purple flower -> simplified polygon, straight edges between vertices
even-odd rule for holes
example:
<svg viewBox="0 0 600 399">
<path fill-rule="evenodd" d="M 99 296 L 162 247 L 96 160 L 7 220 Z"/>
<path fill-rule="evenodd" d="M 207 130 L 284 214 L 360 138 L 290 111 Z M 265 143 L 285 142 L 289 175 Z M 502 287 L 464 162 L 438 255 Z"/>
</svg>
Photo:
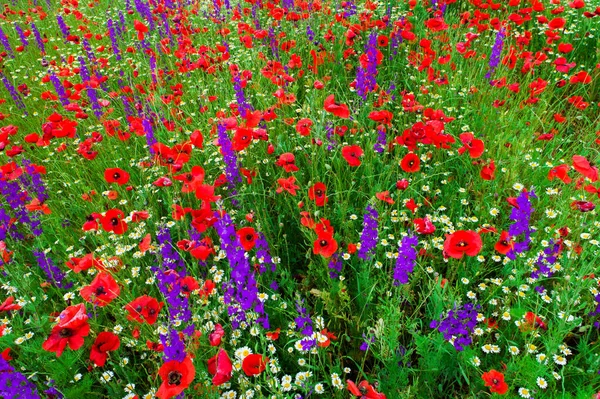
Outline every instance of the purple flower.
<svg viewBox="0 0 600 399">
<path fill-rule="evenodd" d="M 17 106 L 19 109 L 23 110 L 27 109 L 20 95 L 17 90 L 7 77 L 1 70 L 0 72 L 0 78 L 2 81 L 5 87 L 11 96 L 14 102 Z"/>
<path fill-rule="evenodd" d="M 485 78 L 489 80 L 494 72 L 496 68 L 500 63 L 502 50 L 503 47 L 506 30 L 503 28 L 498 31 L 495 41 L 489 60 L 489 69 L 485 77 Z"/>
<path fill-rule="evenodd" d="M 31 29 L 34 34 L 38 47 L 43 54 L 45 54 L 45 48 L 44 43 L 35 23 L 31 23 Z"/>
<path fill-rule="evenodd" d="M 60 29 L 64 39 L 67 40 L 67 39 L 70 34 L 70 29 L 66 24 L 62 16 L 61 15 L 57 15 L 56 17 L 58 25 Z"/>
<path fill-rule="evenodd" d="M 444 338 L 453 344 L 457 351 L 462 351 L 467 346 L 471 344 L 472 340 L 470 336 L 477 324 L 477 317 L 480 306 L 468 303 L 462 306 L 454 306 L 452 310 L 448 312 L 446 317 L 440 316 L 440 321 L 434 320 L 430 323 L 430 328 L 435 329 L 443 333 Z"/>
<path fill-rule="evenodd" d="M 63 281 L 66 276 L 54 263 L 51 258 L 47 257 L 43 251 L 35 250 L 32 252 L 37 261 L 38 265 L 47 276 L 47 281 L 52 282 L 56 287 L 64 289 L 68 289 L 72 287 L 73 283 L 64 283 Z"/>
<path fill-rule="evenodd" d="M 367 205 L 363 220 L 363 229 L 361 235 L 361 244 L 358 254 L 359 259 L 367 260 L 371 259 L 375 252 L 378 239 L 378 212 L 371 205 Z"/>
<path fill-rule="evenodd" d="M 398 250 L 398 256 L 393 276 L 394 280 L 394 285 L 398 286 L 400 284 L 407 284 L 409 280 L 409 276 L 408 275 L 414 271 L 415 263 L 417 255 L 416 247 L 418 244 L 418 238 L 415 236 L 405 236 L 402 240 Z"/>
<path fill-rule="evenodd" d="M 8 38 L 2 29 L 0 27 L 0 42 L 4 47 L 10 58 L 15 58 L 13 50 L 11 46 Z"/>
<path fill-rule="evenodd" d="M 0 397 L 7 399 L 18 399 L 22 398 L 31 399 L 39 399 L 40 397 L 33 383 L 28 380 L 27 377 L 15 370 L 9 363 L 0 356 Z"/>
<path fill-rule="evenodd" d="M 533 190 L 529 191 L 523 190 L 516 200 L 517 206 L 513 208 L 510 217 L 510 219 L 514 221 L 507 230 L 512 237 L 516 237 L 522 234 L 524 237 L 523 241 L 515 242 L 512 250 L 507 253 L 507 257 L 513 260 L 516 258 L 516 254 L 524 252 L 529 249 L 529 244 L 531 241 L 531 234 L 535 231 L 530 226 L 531 216 L 534 210 L 531 206 L 529 197 L 537 198 Z"/>
<path fill-rule="evenodd" d="M 335 252 L 332 256 L 330 261 L 329 262 L 328 267 L 330 270 L 329 274 L 331 279 L 335 279 L 339 277 L 339 275 L 341 272 L 343 267 L 342 258 L 339 253 L 340 252 Z"/>
<path fill-rule="evenodd" d="M 230 281 L 224 285 L 224 293 L 225 303 L 229 305 L 228 312 L 234 329 L 239 327 L 239 323 L 245 320 L 245 311 L 253 310 L 261 316 L 256 321 L 262 324 L 264 328 L 269 328 L 268 315 L 265 313 L 264 304 L 259 298 L 258 288 L 255 273 L 251 267 L 245 252 L 241 245 L 232 220 L 230 216 L 226 212 L 222 217 L 215 211 L 215 217 L 217 221 L 214 226 L 219 236 L 221 243 L 221 249 L 225 252 L 230 268 Z"/>
<path fill-rule="evenodd" d="M 121 59 L 120 51 L 119 46 L 117 40 L 115 29 L 112 19 L 108 19 L 107 23 L 107 27 L 108 29 L 111 42 L 112 49 L 114 54 L 115 54 L 115 60 L 118 61 Z"/>
<path fill-rule="evenodd" d="M 236 185 L 242 182 L 242 178 L 239 169 L 237 157 L 233 149 L 231 141 L 227 133 L 226 127 L 222 124 L 219 124 L 217 128 L 218 132 L 218 143 L 220 145 L 226 167 L 225 172 L 230 189 L 234 189 Z"/>
</svg>

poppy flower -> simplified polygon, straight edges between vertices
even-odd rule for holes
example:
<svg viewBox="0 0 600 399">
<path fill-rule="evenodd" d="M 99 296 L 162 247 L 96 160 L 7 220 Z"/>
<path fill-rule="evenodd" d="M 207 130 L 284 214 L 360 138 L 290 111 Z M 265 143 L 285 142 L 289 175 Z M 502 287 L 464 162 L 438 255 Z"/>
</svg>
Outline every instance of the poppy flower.
<svg viewBox="0 0 600 399">
<path fill-rule="evenodd" d="M 277 179 L 277 180 L 279 187 L 275 190 L 278 194 L 284 192 L 282 191 L 286 191 L 289 193 L 294 196 L 296 196 L 297 192 L 295 191 L 300 188 L 295 183 L 296 179 L 293 175 L 288 178 L 281 178 Z"/>
<path fill-rule="evenodd" d="M 123 220 L 125 216 L 121 210 L 117 209 L 111 209 L 105 213 L 105 214 L 102 218 L 101 223 L 104 230 L 108 232 L 112 232 L 119 235 L 127 231 L 127 223 Z"/>
<path fill-rule="evenodd" d="M 106 306 L 107 305 L 120 294 L 120 289 L 117 283 L 109 273 L 101 272 L 94 279 L 90 285 L 84 287 L 79 291 L 83 299 L 100 307 Z"/>
<path fill-rule="evenodd" d="M 415 229 L 419 234 L 428 235 L 432 234 L 436 231 L 436 227 L 428 217 L 424 217 L 426 218 L 418 218 L 413 220 L 413 223 L 415 227 Z"/>
<path fill-rule="evenodd" d="M 242 369 L 247 376 L 255 376 L 261 374 L 265 369 L 267 363 L 269 359 L 262 355 L 258 354 L 250 354 L 243 359 L 242 364 Z"/>
<path fill-rule="evenodd" d="M 222 328 L 221 324 L 216 324 L 213 332 L 209 334 L 209 342 L 211 346 L 218 346 L 221 344 L 221 340 L 225 333 L 224 329 Z"/>
<path fill-rule="evenodd" d="M 374 388 L 368 381 L 364 380 L 359 383 L 358 386 L 351 380 L 347 380 L 347 387 L 349 392 L 355 396 L 362 398 L 369 399 L 386 399 L 386 395 L 378 392 Z"/>
<path fill-rule="evenodd" d="M 205 176 L 205 170 L 200 166 L 196 165 L 192 167 L 190 172 L 185 173 L 174 176 L 174 179 L 183 182 L 181 192 L 184 193 L 194 192 L 199 185 L 203 183 Z"/>
<path fill-rule="evenodd" d="M 296 125 L 296 131 L 302 136 L 309 136 L 311 132 L 311 127 L 313 124 L 312 120 L 307 118 L 302 118 L 304 119 L 300 119 Z"/>
<path fill-rule="evenodd" d="M 240 242 L 245 251 L 250 251 L 255 246 L 255 242 L 258 237 L 253 227 L 245 227 L 238 230 L 237 234 L 240 240 Z"/>
<path fill-rule="evenodd" d="M 347 162 L 351 166 L 356 167 L 360 166 L 361 162 L 361 158 L 364 154 L 364 152 L 360 146 L 356 145 L 350 146 L 344 146 L 342 149 L 342 155 Z"/>
<path fill-rule="evenodd" d="M 308 193 L 309 199 L 315 201 L 316 205 L 320 207 L 325 205 L 328 201 L 328 197 L 326 195 L 326 188 L 325 184 L 321 182 L 318 182 L 309 188 Z"/>
<path fill-rule="evenodd" d="M 408 173 L 414 173 L 420 170 L 420 158 L 414 153 L 410 152 L 404 156 L 400 163 L 402 170 Z"/>
<path fill-rule="evenodd" d="M 162 379 L 162 383 L 157 392 L 156 396 L 161 399 L 168 399 L 178 395 L 186 389 L 194 379 L 195 375 L 195 368 L 190 357 L 187 355 L 183 361 L 171 360 L 163 364 L 159 370 L 159 375 Z"/>
<path fill-rule="evenodd" d="M 395 201 L 390 197 L 390 195 L 389 191 L 386 190 L 386 191 L 376 193 L 376 198 L 389 204 L 394 204 Z"/>
<path fill-rule="evenodd" d="M 148 32 L 148 27 L 138 20 L 134 20 L 134 28 L 137 32 L 137 37 L 140 41 L 144 39 L 144 34 Z"/>
<path fill-rule="evenodd" d="M 598 168 L 594 166 L 592 166 L 590 162 L 584 157 L 579 155 L 574 155 L 572 158 L 574 168 L 578 172 L 589 179 L 592 183 L 597 181 L 599 177 Z"/>
<path fill-rule="evenodd" d="M 53 328 L 49 337 L 42 345 L 43 349 L 50 352 L 56 352 L 57 357 L 61 356 L 67 344 L 71 350 L 78 350 L 84 343 L 84 337 L 89 334 L 90 328 L 88 322 L 88 318 L 84 304 L 80 304 L 67 307 L 61 312 L 58 318 L 59 322 Z"/>
<path fill-rule="evenodd" d="M 488 165 L 484 165 L 482 169 L 480 171 L 480 177 L 485 180 L 494 180 L 495 178 L 495 164 L 493 160 L 492 159 Z"/>
<path fill-rule="evenodd" d="M 199 288 L 199 285 L 195 278 L 191 276 L 187 276 L 181 279 L 180 279 L 178 283 L 181 289 L 181 293 L 188 297 L 191 293 Z"/>
<path fill-rule="evenodd" d="M 154 298 L 147 295 L 143 295 L 135 299 L 124 307 L 129 313 L 128 320 L 133 320 L 141 323 L 146 322 L 150 325 L 152 325 L 156 322 L 158 315 L 164 304 L 163 302 L 159 302 Z"/>
<path fill-rule="evenodd" d="M 215 252 L 212 241 L 209 237 L 204 237 L 201 241 L 195 244 L 190 250 L 190 254 L 195 258 L 204 261 L 213 253 L 214 256 Z"/>
<path fill-rule="evenodd" d="M 349 118 L 350 112 L 347 105 L 343 104 L 337 104 L 335 101 L 335 97 L 333 93 L 325 99 L 324 103 L 324 107 L 325 111 L 333 114 L 338 117 L 345 119 Z"/>
<path fill-rule="evenodd" d="M 485 386 L 490 387 L 490 393 L 497 393 L 503 395 L 508 391 L 508 386 L 504 380 L 504 375 L 496 370 L 491 370 L 488 372 L 483 373 L 482 377 Z"/>
<path fill-rule="evenodd" d="M 544 330 L 547 330 L 547 325 L 543 322 L 541 318 L 533 313 L 533 312 L 530 311 L 525 314 L 525 320 L 524 324 L 525 330 L 530 329 L 535 329 L 540 328 Z"/>
<path fill-rule="evenodd" d="M 284 153 L 279 156 L 276 163 L 277 166 L 283 167 L 284 170 L 289 173 L 298 171 L 299 169 L 295 164 L 295 158 L 294 154 L 290 153 Z"/>
<path fill-rule="evenodd" d="M 208 360 L 208 371 L 213 377 L 212 381 L 215 386 L 221 385 L 227 382 L 231 379 L 233 366 L 231 360 L 228 355 L 224 349 L 220 348 L 218 354 L 214 356 Z"/>
<path fill-rule="evenodd" d="M 280 333 L 281 329 L 279 328 L 278 328 L 274 331 L 266 332 L 265 334 L 267 339 L 273 341 L 278 340 Z"/>
<path fill-rule="evenodd" d="M 466 254 L 468 256 L 476 256 L 481 251 L 482 245 L 482 240 L 479 234 L 472 230 L 464 231 L 466 230 L 460 230 L 446 236 L 446 239 L 444 243 L 444 254 L 453 258 L 460 259 Z"/>
<path fill-rule="evenodd" d="M 5 312 L 9 312 L 13 310 L 17 310 L 21 309 L 21 305 L 13 303 L 14 301 L 14 297 L 10 295 L 0 306 L 0 313 Z"/>
<path fill-rule="evenodd" d="M 473 133 L 468 132 L 460 134 L 460 139 L 464 146 L 458 149 L 458 153 L 462 155 L 466 151 L 468 151 L 471 158 L 478 158 L 483 154 L 484 150 L 484 145 L 483 141 L 479 139 L 475 139 Z"/>
<path fill-rule="evenodd" d="M 576 201 L 578 200 L 571 202 L 570 206 L 572 209 L 581 211 L 582 212 L 587 212 L 591 211 L 595 209 L 595 204 L 591 202 L 587 201 Z"/>
<path fill-rule="evenodd" d="M 571 183 L 572 179 L 568 176 L 568 172 L 570 168 L 568 164 L 562 164 L 551 169 L 548 174 L 547 178 L 551 181 L 555 178 L 557 178 L 561 180 L 565 183 L 567 184 Z"/>
<path fill-rule="evenodd" d="M 104 176 L 105 180 L 109 183 L 117 183 L 118 185 L 122 185 L 127 184 L 130 178 L 129 173 L 120 168 L 107 168 L 104 172 Z"/>
<path fill-rule="evenodd" d="M 103 367 L 107 359 L 107 351 L 114 351 L 118 349 L 120 345 L 120 341 L 119 337 L 115 334 L 111 332 L 101 332 L 97 337 L 91 349 L 90 357 L 90 361 L 94 363 L 97 367 Z"/>
<path fill-rule="evenodd" d="M 509 233 L 506 231 L 502 231 L 498 241 L 496 243 L 494 247 L 496 251 L 500 253 L 505 255 L 513 249 L 514 243 L 511 239 Z"/>
<path fill-rule="evenodd" d="M 331 235 L 327 234 L 323 234 L 318 236 L 317 240 L 314 241 L 313 248 L 313 253 L 316 255 L 321 255 L 326 258 L 330 257 L 336 252 L 338 248 L 338 242 L 334 239 L 332 233 Z"/>
</svg>

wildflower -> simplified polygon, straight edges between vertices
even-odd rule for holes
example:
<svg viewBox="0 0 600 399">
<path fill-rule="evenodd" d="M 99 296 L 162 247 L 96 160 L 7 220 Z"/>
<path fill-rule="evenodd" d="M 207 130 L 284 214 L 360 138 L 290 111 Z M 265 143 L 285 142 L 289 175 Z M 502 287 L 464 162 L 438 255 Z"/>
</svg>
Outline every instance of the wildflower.
<svg viewBox="0 0 600 399">
<path fill-rule="evenodd" d="M 90 361 L 94 363 L 97 367 L 103 367 L 107 359 L 107 351 L 114 351 L 118 349 L 120 345 L 120 341 L 118 336 L 111 332 L 101 332 L 97 337 L 92 346 L 90 357 Z"/>
<path fill-rule="evenodd" d="M 67 307 L 59 316 L 59 321 L 57 325 L 53 327 L 51 334 L 47 340 L 43 343 L 42 348 L 50 352 L 56 352 L 57 357 L 61 356 L 66 346 L 69 345 L 70 349 L 75 350 L 79 349 L 84 343 L 84 337 L 89 334 L 90 328 L 88 321 L 88 317 L 86 313 L 85 305 L 81 304 Z"/>
<path fill-rule="evenodd" d="M 186 356 L 183 361 L 171 360 L 163 364 L 159 370 L 159 375 L 162 379 L 162 383 L 157 392 L 156 396 L 161 399 L 167 399 L 178 395 L 190 385 L 195 376 L 195 368 L 189 356 Z"/>
<path fill-rule="evenodd" d="M 418 244 L 418 238 L 415 236 L 408 236 L 403 238 L 398 250 L 398 256 L 393 276 L 394 280 L 394 285 L 404 284 L 408 283 L 408 275 L 413 272 L 415 266 L 415 262 L 417 254 L 416 247 Z"/>
<path fill-rule="evenodd" d="M 531 397 L 530 392 L 528 389 L 522 387 L 518 389 L 518 392 L 521 397 L 527 399 Z"/>
<path fill-rule="evenodd" d="M 484 381 L 485 386 L 490 387 L 490 393 L 497 393 L 501 395 L 505 394 L 508 390 L 508 386 L 504 379 L 504 375 L 496 370 L 491 370 L 488 372 L 483 373 L 482 378 Z"/>
<path fill-rule="evenodd" d="M 267 363 L 269 359 L 262 355 L 258 354 L 251 354 L 246 356 L 242 362 L 242 369 L 247 376 L 255 376 L 261 374 L 265 369 Z"/>
<path fill-rule="evenodd" d="M 458 259 L 462 258 L 465 253 L 468 256 L 476 256 L 481 251 L 482 245 L 482 241 L 480 235 L 476 232 L 471 230 L 467 231 L 463 230 L 459 230 L 452 234 L 446 235 L 446 239 L 444 243 L 444 255 Z"/>
<path fill-rule="evenodd" d="M 220 348 L 218 353 L 214 356 L 208 360 L 208 369 L 209 373 L 213 375 L 212 383 L 216 386 L 218 386 L 223 384 L 230 380 L 231 378 L 233 367 L 232 363 L 228 355 L 224 349 Z"/>
</svg>

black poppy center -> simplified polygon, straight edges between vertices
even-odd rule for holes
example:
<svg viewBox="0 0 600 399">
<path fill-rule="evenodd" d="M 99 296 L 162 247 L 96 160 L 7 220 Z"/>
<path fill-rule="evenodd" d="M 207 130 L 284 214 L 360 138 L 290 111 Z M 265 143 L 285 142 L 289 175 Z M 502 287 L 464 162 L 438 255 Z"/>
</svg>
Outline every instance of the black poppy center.
<svg viewBox="0 0 600 399">
<path fill-rule="evenodd" d="M 170 371 L 168 375 L 168 379 L 169 385 L 175 385 L 177 386 L 181 384 L 182 374 L 178 371 Z"/>
<path fill-rule="evenodd" d="M 116 180 L 119 180 L 121 176 L 120 177 L 120 173 L 116 172 L 113 174 L 113 178 Z"/>
<path fill-rule="evenodd" d="M 112 226 L 117 226 L 119 223 L 119 219 L 115 217 L 111 219 L 110 222 Z"/>
<path fill-rule="evenodd" d="M 59 334 L 61 338 L 66 338 L 72 336 L 72 332 L 71 329 L 67 328 L 64 328 L 60 330 Z"/>
</svg>

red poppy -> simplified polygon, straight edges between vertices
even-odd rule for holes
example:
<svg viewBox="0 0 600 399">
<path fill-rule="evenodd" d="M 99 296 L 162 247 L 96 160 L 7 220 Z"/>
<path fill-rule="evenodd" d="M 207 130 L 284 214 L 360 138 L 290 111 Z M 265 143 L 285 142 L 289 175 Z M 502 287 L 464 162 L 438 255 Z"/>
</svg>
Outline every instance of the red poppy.
<svg viewBox="0 0 600 399">
<path fill-rule="evenodd" d="M 325 100 L 324 105 L 325 112 L 326 111 L 333 114 L 338 117 L 346 119 L 350 117 L 350 112 L 347 105 L 343 104 L 338 104 L 335 102 L 335 98 L 334 94 L 330 94 Z"/>
<path fill-rule="evenodd" d="M 188 297 L 191 293 L 199 288 L 199 285 L 195 278 L 191 276 L 187 276 L 179 280 L 179 284 L 181 291 L 181 293 Z"/>
<path fill-rule="evenodd" d="M 105 180 L 109 183 L 117 183 L 118 185 L 122 185 L 127 184 L 130 178 L 129 173 L 120 168 L 106 168 L 104 174 Z"/>
<path fill-rule="evenodd" d="M 326 195 L 326 188 L 325 184 L 321 182 L 318 182 L 309 188 L 308 193 L 309 199 L 315 201 L 316 205 L 320 207 L 325 205 L 328 201 L 328 197 Z"/>
<path fill-rule="evenodd" d="M 389 111 L 385 110 L 380 110 L 382 111 L 372 111 L 368 116 L 368 118 L 380 124 L 390 125 L 393 118 L 393 113 Z"/>
<path fill-rule="evenodd" d="M 299 170 L 299 169 L 295 164 L 295 158 L 294 154 L 290 153 L 284 153 L 279 156 L 277 160 L 276 165 L 282 167 L 287 172 L 295 172 Z"/>
<path fill-rule="evenodd" d="M 120 341 L 119 337 L 115 334 L 111 332 L 101 332 L 97 337 L 91 349 L 90 357 L 90 361 L 94 363 L 97 367 L 103 367 L 107 359 L 107 351 L 114 351 L 118 349 L 120 345 Z"/>
<path fill-rule="evenodd" d="M 266 338 L 269 340 L 274 340 L 272 341 L 278 340 L 280 333 L 281 329 L 279 328 L 278 328 L 274 331 L 270 332 L 266 332 Z"/>
<path fill-rule="evenodd" d="M 213 332 L 209 334 L 209 342 L 211 346 L 218 346 L 221 344 L 221 340 L 225 333 L 224 329 L 222 328 L 221 324 L 216 324 L 216 325 Z"/>
<path fill-rule="evenodd" d="M 54 326 L 49 337 L 42 345 L 43 349 L 50 352 L 56 352 L 57 357 L 61 356 L 67 344 L 71 350 L 78 350 L 84 343 L 84 337 L 89 334 L 90 328 L 88 322 L 88 318 L 84 304 L 80 304 L 69 307 L 62 311 L 58 318 L 59 322 L 56 326 Z"/>
<path fill-rule="evenodd" d="M 364 152 L 360 146 L 356 145 L 350 146 L 344 146 L 342 149 L 342 155 L 347 162 L 351 166 L 356 167 L 360 166 L 361 162 L 361 158 L 364 154 Z"/>
<path fill-rule="evenodd" d="M 120 289 L 117 283 L 109 273 L 101 272 L 94 279 L 90 285 L 84 287 L 79 291 L 83 299 L 100 307 L 106 306 L 107 305 L 120 294 Z"/>
<path fill-rule="evenodd" d="M 386 191 L 376 193 L 376 198 L 385 202 L 389 204 L 394 204 L 394 200 L 390 197 L 390 195 L 389 191 L 386 190 Z"/>
<path fill-rule="evenodd" d="M 227 382 L 231 379 L 233 366 L 231 360 L 228 355 L 224 349 L 220 348 L 218 354 L 214 356 L 208 360 L 208 369 L 209 373 L 213 375 L 212 383 L 216 386 L 222 385 Z"/>
<path fill-rule="evenodd" d="M 278 194 L 283 192 L 284 190 L 290 193 L 291 195 L 296 196 L 296 190 L 300 188 L 295 183 L 296 179 L 293 175 L 288 178 L 281 178 L 277 179 L 279 186 L 276 190 Z"/>
<path fill-rule="evenodd" d="M 194 192 L 199 185 L 203 183 L 205 176 L 205 170 L 200 166 L 196 165 L 192 167 L 190 172 L 185 173 L 174 176 L 174 179 L 183 182 L 181 192 L 184 193 Z"/>
<path fill-rule="evenodd" d="M 495 178 L 495 164 L 493 160 L 492 159 L 488 165 L 484 165 L 482 169 L 480 171 L 480 177 L 485 180 L 494 180 Z"/>
<path fill-rule="evenodd" d="M 368 381 L 364 380 L 359 383 L 358 386 L 351 380 L 347 380 L 347 387 L 350 393 L 361 398 L 370 399 L 386 399 L 386 395 L 382 393 L 378 393 L 374 388 Z"/>
<path fill-rule="evenodd" d="M 300 135 L 305 136 L 309 136 L 311 132 L 311 127 L 313 123 L 311 119 L 305 118 L 301 119 L 300 119 L 296 125 L 296 130 Z"/>
<path fill-rule="evenodd" d="M 240 240 L 240 242 L 245 251 L 249 251 L 253 249 L 255 245 L 255 242 L 258 237 L 253 227 L 245 227 L 238 230 L 237 234 Z"/>
<path fill-rule="evenodd" d="M 162 383 L 157 392 L 156 396 L 161 399 L 168 399 L 178 395 L 186 389 L 194 379 L 195 375 L 195 368 L 190 357 L 187 355 L 183 361 L 172 360 L 163 364 L 159 370 L 159 375 L 162 379 Z"/>
<path fill-rule="evenodd" d="M 571 183 L 572 179 L 568 176 L 568 172 L 570 168 L 568 164 L 563 164 L 558 166 L 551 169 L 548 174 L 547 178 L 551 181 L 555 178 L 557 178 L 561 180 L 565 183 L 567 184 Z"/>
<path fill-rule="evenodd" d="M 591 165 L 589 161 L 585 157 L 578 155 L 574 155 L 572 158 L 573 163 L 573 167 L 581 174 L 591 180 L 592 183 L 597 181 L 599 177 L 598 168 Z"/>
<path fill-rule="evenodd" d="M 247 376 L 255 376 L 261 374 L 265 369 L 267 363 L 269 359 L 263 355 L 257 354 L 250 354 L 243 359 L 242 364 L 242 368 L 244 372 Z"/>
<path fill-rule="evenodd" d="M 5 312 L 9 312 L 13 310 L 18 310 L 22 307 L 18 304 L 14 304 L 14 297 L 10 295 L 0 306 L 0 313 Z"/>
<path fill-rule="evenodd" d="M 143 295 L 135 299 L 124 307 L 129 313 L 128 320 L 134 320 L 141 323 L 146 322 L 151 325 L 152 325 L 156 322 L 158 315 L 164 304 L 163 302 L 159 302 L 154 298 L 147 295 Z"/>
<path fill-rule="evenodd" d="M 466 151 L 468 151 L 471 158 L 478 158 L 483 154 L 484 150 L 484 145 L 483 141 L 479 139 L 475 139 L 473 133 L 467 132 L 459 135 L 461 141 L 463 144 L 463 146 L 457 150 L 462 155 Z"/>
<path fill-rule="evenodd" d="M 415 229 L 419 234 L 428 235 L 432 234 L 436 231 L 436 227 L 428 217 L 424 217 L 426 218 L 420 218 L 414 219 L 413 223 L 415 227 Z"/>
<path fill-rule="evenodd" d="M 500 253 L 505 255 L 510 251 L 513 249 L 514 244 L 513 240 L 511 240 L 509 233 L 506 231 L 502 231 L 502 232 L 499 239 L 495 245 L 494 247 L 496 251 Z"/>
<path fill-rule="evenodd" d="M 321 255 L 326 258 L 330 257 L 338 250 L 338 245 L 337 241 L 333 238 L 333 234 L 320 234 L 314 242 L 313 249 L 313 253 L 317 255 Z"/>
<path fill-rule="evenodd" d="M 108 210 L 102 218 L 101 223 L 104 230 L 108 232 L 112 232 L 119 235 L 127 231 L 127 223 L 123 219 L 125 216 L 121 210 L 117 209 Z"/>
<path fill-rule="evenodd" d="M 190 249 L 190 254 L 195 258 L 204 261 L 212 254 L 215 254 L 215 249 L 214 251 L 212 240 L 208 237 L 204 237 L 201 241 L 195 244 L 193 248 Z"/>
<path fill-rule="evenodd" d="M 236 151 L 242 151 L 248 147 L 252 140 L 252 130 L 244 127 L 237 127 L 233 138 L 231 142 L 232 144 L 232 148 Z"/>
<path fill-rule="evenodd" d="M 505 394 L 508 390 L 508 386 L 504 380 L 504 375 L 496 370 L 491 370 L 488 372 L 483 373 L 482 377 L 485 386 L 490 387 L 490 392 L 492 393 Z"/>
<path fill-rule="evenodd" d="M 482 240 L 479 234 L 472 230 L 464 231 L 466 230 L 460 230 L 446 236 L 446 239 L 444 243 L 444 252 L 445 256 L 449 256 L 460 260 L 464 254 L 471 256 L 476 256 L 481 251 L 482 245 Z"/>
<path fill-rule="evenodd" d="M 140 41 L 144 39 L 144 34 L 148 32 L 148 27 L 138 20 L 134 20 L 134 28 L 137 32 L 137 37 Z"/>
<path fill-rule="evenodd" d="M 541 318 L 533 313 L 533 312 L 530 311 L 526 313 L 525 318 L 525 326 L 529 328 L 529 329 L 542 328 L 543 330 L 547 330 L 547 325 L 543 322 Z"/>
<path fill-rule="evenodd" d="M 420 170 L 420 158 L 414 153 L 410 152 L 404 156 L 400 163 L 402 170 L 408 173 L 414 173 Z"/>
</svg>

